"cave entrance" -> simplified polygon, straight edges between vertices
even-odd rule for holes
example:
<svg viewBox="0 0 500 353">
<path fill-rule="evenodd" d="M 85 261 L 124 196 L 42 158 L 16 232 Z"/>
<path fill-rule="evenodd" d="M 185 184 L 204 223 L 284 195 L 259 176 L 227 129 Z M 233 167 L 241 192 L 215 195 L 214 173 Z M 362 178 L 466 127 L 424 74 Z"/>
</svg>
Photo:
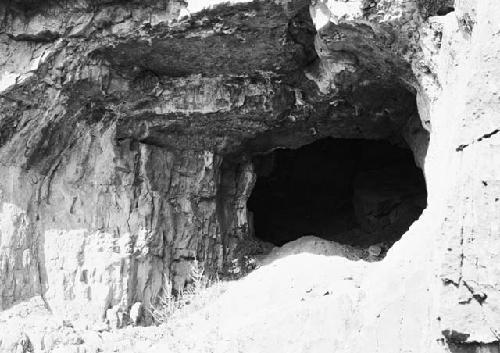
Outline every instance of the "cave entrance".
<svg viewBox="0 0 500 353">
<path fill-rule="evenodd" d="M 412 153 L 408 148 L 399 147 L 385 141 L 325 138 L 297 149 L 279 149 L 267 154 L 254 156 L 253 163 L 257 178 L 256 183 L 247 204 L 253 224 L 253 232 L 256 237 L 279 246 L 306 235 L 313 235 L 329 240 L 345 244 L 364 247 L 383 242 L 393 245 L 420 215 L 426 205 L 426 187 L 422 172 L 415 164 Z"/>
</svg>

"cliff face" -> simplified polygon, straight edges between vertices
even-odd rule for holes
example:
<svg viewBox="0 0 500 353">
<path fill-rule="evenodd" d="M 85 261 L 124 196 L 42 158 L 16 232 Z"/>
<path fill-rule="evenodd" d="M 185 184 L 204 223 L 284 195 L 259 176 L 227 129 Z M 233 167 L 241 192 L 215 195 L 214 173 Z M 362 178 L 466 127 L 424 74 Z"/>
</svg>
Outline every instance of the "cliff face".
<svg viewBox="0 0 500 353">
<path fill-rule="evenodd" d="M 498 178 L 498 126 L 500 121 L 496 113 L 498 109 L 498 66 L 495 62 L 500 43 L 498 39 L 498 24 L 489 17 L 500 12 L 500 6 L 494 1 L 471 2 L 467 1 L 455 1 L 455 11 L 443 16 L 431 17 L 420 26 L 420 42 L 421 51 L 413 62 L 413 69 L 419 82 L 417 98 L 421 120 L 429 123 L 430 142 L 425 161 L 425 170 L 428 194 L 428 206 L 421 217 L 392 249 L 383 270 L 398 269 L 394 278 L 386 283 L 378 282 L 376 293 L 370 293 L 364 306 L 371 314 L 366 315 L 362 331 L 373 339 L 382 332 L 403 338 L 416 337 L 401 344 L 411 351 L 439 351 L 444 344 L 452 352 L 498 351 L 498 328 L 500 317 L 498 313 L 498 254 L 495 237 L 498 232 L 499 183 Z M 369 302 L 392 292 L 384 310 L 369 308 Z M 421 331 L 426 339 L 418 338 L 410 332 Z M 369 285 L 371 289 L 375 284 L 374 276 Z M 437 340 L 431 343 L 428 337 L 433 337 Z M 384 347 L 380 351 L 394 351 Z"/>
<path fill-rule="evenodd" d="M 360 303 L 350 352 L 362 351 L 365 345 L 380 342 L 374 352 L 425 352 L 438 351 L 469 352 L 498 342 L 500 323 L 498 221 L 500 203 L 498 94 L 500 78 L 499 4 L 494 0 L 468 1 L 315 1 L 292 0 L 226 3 L 197 13 L 194 2 L 126 3 L 70 2 L 63 7 L 49 2 L 26 15 L 18 3 L 2 7 L 3 29 L 0 40 L 0 308 L 5 309 L 19 301 L 41 294 L 50 310 L 67 312 L 67 316 L 101 320 L 109 310 L 126 313 L 134 302 L 148 304 L 165 285 L 175 291 L 183 287 L 195 258 L 210 271 L 224 273 L 233 258 L 242 254 L 253 240 L 246 204 L 256 180 L 252 156 L 279 148 L 296 148 L 325 137 L 379 139 L 408 144 L 426 177 L 429 205 L 420 218 L 365 279 L 366 296 Z"/>
</svg>

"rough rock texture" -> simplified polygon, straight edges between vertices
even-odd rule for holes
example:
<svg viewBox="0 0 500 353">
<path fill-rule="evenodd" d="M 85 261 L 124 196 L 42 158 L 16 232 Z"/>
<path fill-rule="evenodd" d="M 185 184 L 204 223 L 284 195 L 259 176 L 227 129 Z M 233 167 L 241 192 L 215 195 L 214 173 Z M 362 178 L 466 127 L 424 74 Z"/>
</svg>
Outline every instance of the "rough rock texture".
<svg viewBox="0 0 500 353">
<path fill-rule="evenodd" d="M 282 147 L 297 147 L 325 137 L 385 139 L 408 144 L 426 175 L 429 205 L 421 217 L 388 253 L 386 259 L 363 276 L 363 296 L 354 310 L 357 319 L 345 333 L 350 344 L 344 352 L 408 352 L 498 352 L 500 317 L 498 222 L 500 207 L 499 143 L 500 5 L 497 0 L 426 1 L 422 0 L 334 1 L 261 1 L 223 5 L 181 17 L 187 11 L 185 2 L 140 2 L 69 1 L 63 5 L 49 2 L 31 8 L 22 0 L 0 5 L 2 22 L 0 46 L 0 309 L 41 294 L 47 307 L 73 318 L 106 319 L 106 313 L 126 322 L 129 308 L 138 301 L 147 306 L 165 284 L 176 290 L 184 286 L 192 260 L 197 259 L 213 272 L 222 271 L 250 236 L 246 204 L 256 178 L 250 156 Z"/>
<path fill-rule="evenodd" d="M 156 327 L 134 327 L 130 326 L 117 330 L 102 323 L 93 325 L 80 325 L 48 311 L 41 297 L 34 297 L 11 307 L 0 314 L 0 352 L 57 352 L 61 353 L 94 352 L 137 352 L 146 349 L 163 336 L 164 328 Z"/>
</svg>

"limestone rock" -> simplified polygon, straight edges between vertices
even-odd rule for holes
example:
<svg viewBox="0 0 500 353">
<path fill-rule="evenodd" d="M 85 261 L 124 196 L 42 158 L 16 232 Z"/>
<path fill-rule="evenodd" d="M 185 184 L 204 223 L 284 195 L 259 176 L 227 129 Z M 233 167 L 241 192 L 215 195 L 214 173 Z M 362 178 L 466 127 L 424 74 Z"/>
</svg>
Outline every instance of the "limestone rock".
<svg viewBox="0 0 500 353">
<path fill-rule="evenodd" d="M 5 339 L 7 340 L 0 342 L 0 348 L 2 348 L 2 352 L 4 351 L 10 353 L 33 353 L 34 349 L 33 345 L 30 339 L 25 332 L 21 333 Z"/>
<path fill-rule="evenodd" d="M 373 245 L 368 248 L 368 250 L 369 254 L 374 257 L 381 255 L 382 251 L 381 247 L 377 245 Z"/>
<path fill-rule="evenodd" d="M 129 316 L 130 319 L 133 325 L 140 325 L 143 316 L 143 312 L 144 308 L 141 302 L 135 302 L 130 309 Z"/>
<path fill-rule="evenodd" d="M 0 308 L 5 312 L 37 297 L 43 304 L 36 306 L 71 321 L 75 327 L 62 327 L 69 340 L 43 336 L 44 345 L 66 352 L 84 349 L 77 322 L 83 321 L 91 327 L 106 319 L 114 328 L 124 325 L 127 310 L 142 302 L 144 324 L 152 322 L 147 310 L 165 287 L 177 294 L 189 285 L 191 264 L 200 261 L 209 275 L 221 274 L 237 258 L 256 254 L 241 244 L 251 244 L 255 234 L 247 203 L 258 177 L 252 158 L 280 149 L 295 149 L 323 138 L 384 140 L 409 147 L 418 166 L 423 169 L 427 191 L 427 207 L 415 223 L 398 224 L 396 214 L 414 215 L 423 198 L 408 193 L 403 184 L 396 192 L 382 193 L 383 177 L 372 174 L 373 184 L 358 183 L 353 193 L 360 227 L 345 234 L 352 236 L 374 230 L 402 235 L 382 261 L 356 266 L 367 250 L 347 247 L 334 248 L 305 239 L 303 246 L 312 252 L 326 248 L 326 255 L 344 254 L 348 259 L 334 261 L 364 275 L 342 295 L 326 287 L 324 299 L 333 316 L 316 306 L 312 311 L 330 325 L 320 327 L 325 336 L 337 333 L 336 352 L 430 352 L 495 351 L 500 327 L 499 161 L 500 4 L 498 0 L 410 1 L 321 0 L 226 1 L 105 1 L 69 0 L 65 2 L 16 0 L 0 3 Z M 264 323 L 257 331 L 267 349 L 273 327 Z M 297 321 L 279 315 L 284 325 L 295 333 Z M 316 336 L 319 350 L 332 349 L 333 343 Z M 306 305 L 296 315 L 313 324 Z M 336 270 L 332 264 L 305 256 L 316 264 Z M 32 345 L 27 338 L 14 349 L 29 350 Z M 296 349 L 308 350 L 308 341 Z M 130 319 L 138 321 L 135 308 Z"/>
</svg>

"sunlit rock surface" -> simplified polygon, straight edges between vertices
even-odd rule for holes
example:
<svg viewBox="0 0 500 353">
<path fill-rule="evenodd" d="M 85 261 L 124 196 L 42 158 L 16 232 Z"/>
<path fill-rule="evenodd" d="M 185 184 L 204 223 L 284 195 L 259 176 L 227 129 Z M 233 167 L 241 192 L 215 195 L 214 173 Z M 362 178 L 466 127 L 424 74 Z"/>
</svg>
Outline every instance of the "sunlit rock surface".
<svg viewBox="0 0 500 353">
<path fill-rule="evenodd" d="M 312 305 L 296 317 L 293 310 L 274 326 L 262 326 L 255 335 L 265 347 L 290 352 L 282 342 L 289 339 L 297 351 L 375 352 L 497 352 L 500 333 L 500 222 L 500 96 L 500 4 L 497 0 L 410 1 L 235 1 L 204 10 L 195 1 L 127 1 L 116 5 L 103 1 L 68 1 L 64 6 L 48 1 L 37 5 L 22 0 L 0 5 L 2 28 L 0 40 L 0 308 L 6 310 L 21 302 L 40 297 L 39 307 L 78 322 L 127 324 L 130 308 L 139 301 L 147 307 L 164 286 L 176 291 L 184 286 L 195 258 L 211 273 L 225 273 L 228 266 L 253 240 L 246 202 L 257 178 L 250 157 L 279 148 L 297 148 L 324 137 L 382 139 L 409 146 L 427 179 L 428 207 L 381 262 L 351 265 L 346 259 L 314 263 L 336 271 L 335 261 L 345 263 L 347 270 L 362 273 L 356 287 L 343 289 L 348 297 L 328 296 L 321 299 L 321 308 L 328 308 L 328 321 L 317 322 L 318 307 Z M 296 334 L 303 317 L 334 337 L 338 345 L 314 345 L 309 337 Z M 285 321 L 291 335 L 274 336 Z M 234 310 L 225 325 L 247 314 Z M 236 337 L 219 351 L 237 349 Z M 21 334 L 9 347 L 28 343 Z M 265 293 L 267 279 L 260 282 Z"/>
</svg>

